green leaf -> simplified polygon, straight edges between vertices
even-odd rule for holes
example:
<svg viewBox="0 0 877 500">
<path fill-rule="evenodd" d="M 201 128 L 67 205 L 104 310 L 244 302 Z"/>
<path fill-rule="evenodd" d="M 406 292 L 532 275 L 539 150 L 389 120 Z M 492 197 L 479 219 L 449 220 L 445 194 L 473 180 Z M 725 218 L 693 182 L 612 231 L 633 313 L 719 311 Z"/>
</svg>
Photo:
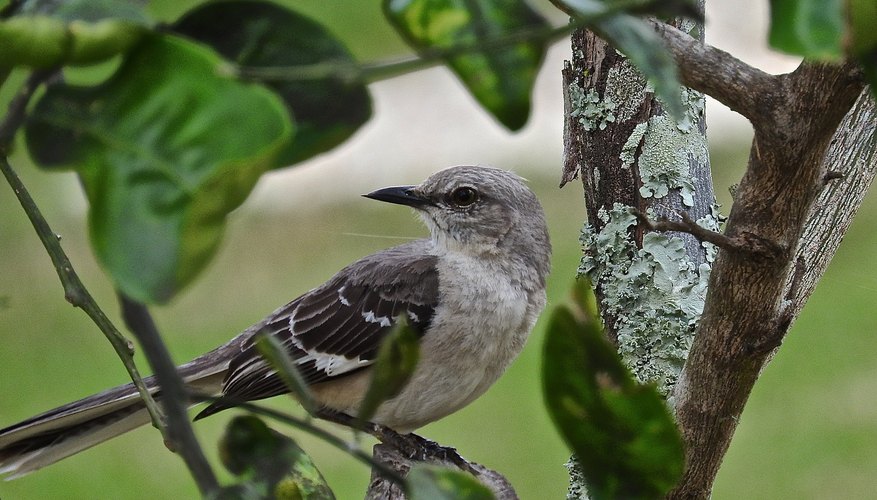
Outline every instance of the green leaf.
<svg viewBox="0 0 877 500">
<path fill-rule="evenodd" d="M 260 418 L 253 416 L 240 416 L 234 418 L 228 425 L 219 445 L 221 460 L 229 471 L 247 480 L 220 495 L 221 498 L 260 498 L 318 500 L 329 500 L 335 498 L 331 489 L 309 456 L 290 438 L 270 429 Z"/>
<path fill-rule="evenodd" d="M 844 0 L 770 0 L 771 16 L 769 40 L 771 46 L 782 51 L 815 59 L 839 60 L 843 56 L 844 24 Z"/>
<path fill-rule="evenodd" d="M 491 500 L 495 497 L 488 488 L 470 475 L 457 471 L 441 467 L 422 464 L 417 464 L 411 470 L 407 477 L 407 492 L 410 500 Z"/>
<path fill-rule="evenodd" d="M 295 398 L 310 415 L 315 415 L 318 409 L 315 401 L 307 384 L 281 341 L 273 335 L 260 334 L 256 341 L 256 346 L 260 353 L 276 371 Z"/>
<path fill-rule="evenodd" d="M 362 421 L 369 421 L 382 403 L 398 395 L 408 382 L 413 374 L 419 359 L 419 336 L 408 324 L 404 316 L 398 316 L 394 326 L 382 342 L 375 362 L 372 366 L 372 380 L 360 407 L 358 417 Z"/>
<path fill-rule="evenodd" d="M 545 40 L 518 41 L 500 46 L 495 43 L 497 39 L 520 33 L 544 34 L 550 27 L 544 19 L 521 0 L 486 0 L 475 2 L 468 0 L 384 0 L 384 8 L 386 16 L 407 42 L 420 52 L 436 49 L 448 49 L 456 47 L 482 47 L 489 44 L 494 46 L 480 51 L 469 51 L 447 59 L 447 63 L 462 81 L 479 103 L 507 128 L 517 130 L 524 126 L 530 113 L 530 97 L 546 48 Z"/>
<path fill-rule="evenodd" d="M 556 427 L 581 463 L 590 494 L 595 500 L 621 498 L 641 499 L 660 498 L 676 484 L 683 470 L 684 458 L 683 445 L 673 418 L 654 385 L 638 385 L 622 363 L 613 346 L 605 339 L 600 322 L 593 308 L 595 301 L 592 290 L 584 294 L 579 287 L 578 297 L 571 306 L 559 306 L 551 317 L 545 341 L 543 363 L 543 388 L 547 407 Z"/>
<path fill-rule="evenodd" d="M 210 46 L 236 65 L 255 68 L 290 67 L 324 64 L 343 68 L 356 66 L 356 61 L 344 45 L 321 25 L 295 12 L 271 3 L 258 1 L 227 1 L 204 4 L 187 13 L 173 26 L 173 30 Z M 333 148 L 348 138 L 370 118 L 372 112 L 370 95 L 363 82 L 326 75 L 294 81 L 264 81 L 265 86 L 275 91 L 284 101 L 296 120 L 297 132 L 295 139 L 283 152 L 277 160 L 276 166 L 291 165 Z"/>
<path fill-rule="evenodd" d="M 679 121 L 684 115 L 684 108 L 682 103 L 677 69 L 673 58 L 664 46 L 664 42 L 645 21 L 631 15 L 613 11 L 611 2 L 603 2 L 595 0 L 563 0 L 564 4 L 577 15 L 577 19 L 589 26 L 593 31 L 627 57 L 648 80 L 652 84 L 656 95 L 671 114 Z"/>
<path fill-rule="evenodd" d="M 267 89 L 218 77 L 216 70 L 223 62 L 208 49 L 174 37 L 151 35 L 127 56 L 116 73 L 100 87 L 51 86 L 35 106 L 25 129 L 28 148 L 35 161 L 43 167 L 73 168 L 78 172 L 90 203 L 89 222 L 91 239 L 96 255 L 122 292 L 140 302 L 161 302 L 170 299 L 196 276 L 214 254 L 221 239 L 227 214 L 242 203 L 261 175 L 292 137 L 293 127 L 282 103 Z"/>
</svg>

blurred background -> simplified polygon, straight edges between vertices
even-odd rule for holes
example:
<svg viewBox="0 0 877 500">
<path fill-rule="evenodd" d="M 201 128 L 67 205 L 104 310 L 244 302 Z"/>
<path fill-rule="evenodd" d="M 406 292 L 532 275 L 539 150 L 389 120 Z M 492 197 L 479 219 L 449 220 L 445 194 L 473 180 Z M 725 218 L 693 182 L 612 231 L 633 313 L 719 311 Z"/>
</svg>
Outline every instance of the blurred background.
<svg viewBox="0 0 877 500">
<path fill-rule="evenodd" d="M 362 255 L 426 234 L 408 210 L 359 198 L 360 193 L 388 185 L 417 183 L 430 173 L 454 164 L 486 164 L 514 170 L 528 178 L 546 208 L 555 251 L 548 308 L 564 300 L 580 257 L 578 237 L 585 215 L 578 182 L 558 191 L 562 144 L 562 106 L 560 70 L 570 51 L 567 41 L 553 46 L 539 78 L 531 120 L 523 131 L 510 135 L 483 112 L 449 73 L 440 67 L 372 85 L 376 116 L 342 148 L 300 166 L 265 175 L 249 200 L 230 217 L 226 239 L 217 258 L 199 280 L 175 301 L 152 311 L 177 362 L 185 361 L 221 343 L 297 295 L 321 283 L 339 268 Z M 865 498 L 877 491 L 877 272 L 868 263 L 877 248 L 877 201 L 872 194 L 863 207 L 831 267 L 783 346 L 756 386 L 716 483 L 714 498 Z M 48 258 L 10 190 L 0 186 L 0 399 L 0 427 L 127 380 L 125 372 L 106 340 L 82 312 L 69 307 Z M 421 430 L 422 435 L 457 448 L 466 457 L 506 474 L 523 498 L 564 498 L 568 479 L 563 464 L 569 456 L 542 407 L 539 376 L 543 321 L 539 323 L 524 353 L 492 390 L 465 410 Z M 181 460 L 167 453 L 156 430 L 146 427 L 27 477 L 0 485 L 0 498 L 8 500 L 46 498 L 195 498 L 198 493 Z M 119 325 L 113 290 L 96 264 L 87 242 L 85 219 L 87 209 L 74 174 L 43 173 L 32 166 L 21 148 L 12 160 L 94 296 Z M 735 2 L 708 2 L 707 41 L 771 73 L 790 71 L 798 62 L 766 50 L 767 1 L 750 0 Z M 378 2 L 298 0 L 285 3 L 321 21 L 348 44 L 359 60 L 370 61 L 408 53 L 402 42 L 382 19 Z M 725 213 L 731 208 L 728 187 L 740 180 L 752 133 L 746 121 L 713 102 L 708 105 L 709 133 L 716 191 Z M 298 431 L 280 428 L 295 437 L 314 458 L 341 499 L 362 498 L 370 472 L 355 460 Z M 215 443 L 233 410 L 197 423 L 196 431 L 219 472 Z M 154 1 L 149 6 L 155 19 L 171 21 L 190 6 L 185 1 Z M 290 399 L 280 397 L 272 405 L 300 414 Z M 0 96 L 5 105 L 12 92 L 8 84 Z M 138 366 L 149 371 L 141 356 Z"/>
</svg>

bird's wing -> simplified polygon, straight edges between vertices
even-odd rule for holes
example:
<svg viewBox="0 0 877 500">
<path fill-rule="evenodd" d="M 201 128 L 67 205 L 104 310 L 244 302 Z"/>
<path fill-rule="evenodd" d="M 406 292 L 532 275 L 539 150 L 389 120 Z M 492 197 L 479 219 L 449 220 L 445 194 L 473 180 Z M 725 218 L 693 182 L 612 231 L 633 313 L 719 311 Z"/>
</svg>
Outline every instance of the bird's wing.
<svg viewBox="0 0 877 500">
<path fill-rule="evenodd" d="M 373 363 L 381 342 L 399 316 L 405 315 L 413 328 L 422 334 L 429 326 L 438 297 L 438 274 L 436 268 L 436 257 L 428 252 L 429 246 L 425 241 L 417 241 L 374 254 L 348 266 L 323 285 L 299 297 L 274 313 L 259 331 L 244 344 L 240 353 L 231 359 L 222 392 L 227 401 L 250 401 L 287 393 L 288 389 L 275 371 L 261 356 L 253 343 L 259 334 L 273 335 L 282 342 L 308 384 L 323 382 L 347 375 Z M 207 407 L 197 418 L 201 418 L 226 408 L 230 403 L 217 402 Z"/>
</svg>

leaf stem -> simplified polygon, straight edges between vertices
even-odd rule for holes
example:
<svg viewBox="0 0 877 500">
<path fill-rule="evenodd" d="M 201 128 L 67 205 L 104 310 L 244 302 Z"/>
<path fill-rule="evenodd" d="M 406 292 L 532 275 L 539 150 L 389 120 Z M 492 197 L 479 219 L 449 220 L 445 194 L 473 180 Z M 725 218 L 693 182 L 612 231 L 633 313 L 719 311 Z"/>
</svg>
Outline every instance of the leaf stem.
<svg viewBox="0 0 877 500">
<path fill-rule="evenodd" d="M 53 232 L 26 188 L 8 161 L 8 155 L 16 132 L 23 122 L 28 101 L 38 86 L 51 76 L 54 72 L 36 72 L 29 77 L 20 92 L 11 102 L 7 114 L 0 125 L 0 169 L 19 201 L 52 261 L 63 287 L 66 301 L 83 310 L 105 335 L 121 360 L 145 404 L 154 424 L 160 426 L 162 416 L 139 372 L 133 360 L 133 344 L 121 334 L 103 312 L 80 280 L 59 241 L 60 237 Z"/>
</svg>

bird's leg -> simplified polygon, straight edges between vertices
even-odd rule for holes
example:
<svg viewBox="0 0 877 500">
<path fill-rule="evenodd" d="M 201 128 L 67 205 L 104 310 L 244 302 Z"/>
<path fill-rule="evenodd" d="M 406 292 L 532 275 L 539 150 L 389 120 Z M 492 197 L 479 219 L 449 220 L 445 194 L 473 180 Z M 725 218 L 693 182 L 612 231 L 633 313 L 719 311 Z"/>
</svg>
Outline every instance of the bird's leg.
<svg viewBox="0 0 877 500">
<path fill-rule="evenodd" d="M 327 409 L 321 409 L 315 416 L 322 419 L 368 433 L 383 443 L 391 445 L 409 459 L 421 462 L 440 462 L 451 464 L 464 471 L 474 475 L 479 475 L 478 471 L 452 447 L 443 446 L 434 441 L 425 438 L 414 433 L 402 434 L 388 427 L 370 422 L 362 422 L 347 414 Z"/>
</svg>

